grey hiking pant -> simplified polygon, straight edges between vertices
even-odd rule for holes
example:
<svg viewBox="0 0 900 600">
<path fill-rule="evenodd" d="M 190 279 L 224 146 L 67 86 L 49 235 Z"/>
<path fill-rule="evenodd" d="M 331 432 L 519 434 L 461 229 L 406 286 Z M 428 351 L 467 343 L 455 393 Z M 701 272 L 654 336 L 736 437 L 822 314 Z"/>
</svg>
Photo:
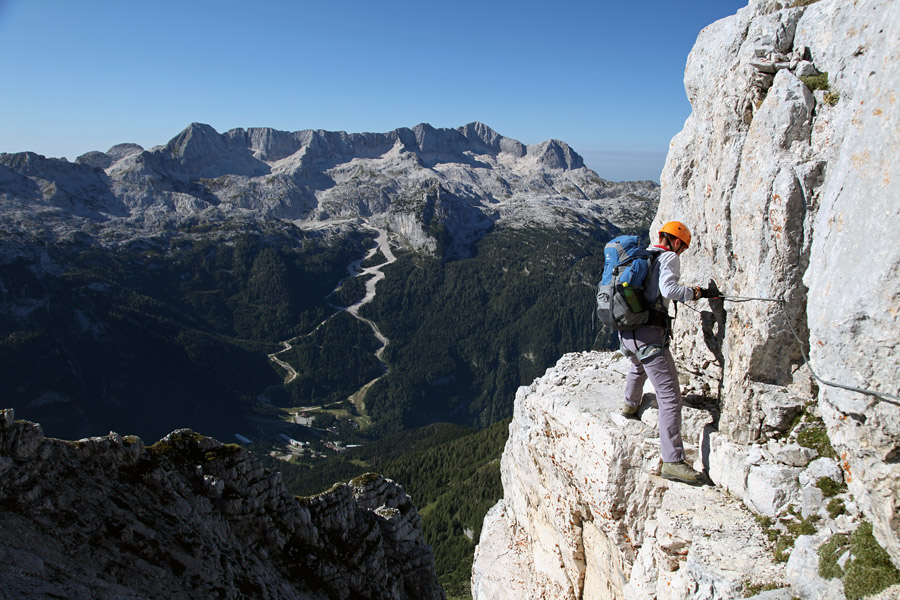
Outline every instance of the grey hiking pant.
<svg viewBox="0 0 900 600">
<path fill-rule="evenodd" d="M 682 400 L 676 367 L 670 350 L 665 345 L 665 328 L 653 326 L 643 326 L 631 331 L 619 331 L 619 337 L 622 350 L 630 359 L 633 364 L 626 378 L 625 403 L 634 406 L 640 406 L 642 391 L 648 377 L 656 393 L 659 411 L 658 420 L 662 460 L 666 462 L 677 462 L 685 459 L 681 432 L 681 418 Z"/>
</svg>

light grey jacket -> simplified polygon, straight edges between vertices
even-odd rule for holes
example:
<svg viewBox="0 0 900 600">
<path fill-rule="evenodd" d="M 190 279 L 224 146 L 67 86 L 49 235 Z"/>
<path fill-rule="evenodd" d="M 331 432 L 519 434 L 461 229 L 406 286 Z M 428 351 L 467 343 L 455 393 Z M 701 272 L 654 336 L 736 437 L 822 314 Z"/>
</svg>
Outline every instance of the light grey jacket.
<svg viewBox="0 0 900 600">
<path fill-rule="evenodd" d="M 680 273 L 680 258 L 678 254 L 672 251 L 661 250 L 657 247 L 653 246 L 647 249 L 651 251 L 657 256 L 652 263 L 652 267 L 645 283 L 645 297 L 653 303 L 661 295 L 664 308 L 668 309 L 670 299 L 680 302 L 686 302 L 694 300 L 694 292 L 692 288 L 679 285 Z"/>
</svg>

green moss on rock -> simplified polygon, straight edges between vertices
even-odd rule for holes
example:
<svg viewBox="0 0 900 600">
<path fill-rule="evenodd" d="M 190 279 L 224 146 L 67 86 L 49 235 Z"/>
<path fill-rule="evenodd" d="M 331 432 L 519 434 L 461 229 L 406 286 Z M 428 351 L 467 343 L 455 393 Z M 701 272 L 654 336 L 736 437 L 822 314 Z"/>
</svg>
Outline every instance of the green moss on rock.
<svg viewBox="0 0 900 600">
<path fill-rule="evenodd" d="M 846 513 L 846 508 L 844 502 L 841 498 L 834 498 L 827 504 L 827 509 L 829 516 L 833 519 L 842 514 Z"/>
<path fill-rule="evenodd" d="M 812 91 L 817 90 L 830 90 L 830 85 L 828 81 L 828 72 L 815 75 L 805 76 L 800 77 L 801 81 Z"/>
<path fill-rule="evenodd" d="M 799 432 L 797 437 L 798 445 L 813 449 L 817 451 L 820 457 L 833 458 L 838 458 L 837 453 L 832 446 L 827 433 L 827 429 L 824 423 L 821 419 L 813 419 L 807 416 L 807 421 Z"/>
<path fill-rule="evenodd" d="M 864 522 L 851 534 L 836 534 L 819 548 L 819 574 L 827 578 L 842 578 L 846 597 L 851 600 L 855 600 L 876 594 L 893 585 L 900 584 L 900 571 L 893 565 L 887 552 L 879 545 L 872 532 L 872 523 Z M 840 559 L 849 551 L 849 557 L 843 568 L 839 564 Z"/>
<path fill-rule="evenodd" d="M 836 482 L 832 479 L 828 477 L 822 477 L 817 480 L 815 485 L 821 490 L 826 498 L 831 498 L 847 490 L 846 484 Z"/>
</svg>

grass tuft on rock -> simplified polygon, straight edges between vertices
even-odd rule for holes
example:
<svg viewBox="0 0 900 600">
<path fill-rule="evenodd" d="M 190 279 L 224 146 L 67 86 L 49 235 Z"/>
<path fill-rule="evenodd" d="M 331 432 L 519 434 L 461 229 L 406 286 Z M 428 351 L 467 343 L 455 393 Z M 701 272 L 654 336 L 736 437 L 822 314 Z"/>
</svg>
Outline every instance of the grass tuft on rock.
<svg viewBox="0 0 900 600">
<path fill-rule="evenodd" d="M 797 443 L 801 446 L 813 449 L 817 451 L 819 456 L 829 458 L 837 458 L 838 456 L 831 443 L 827 433 L 827 428 L 822 420 L 813 418 L 807 415 L 803 428 L 798 432 L 797 439 Z"/>
<path fill-rule="evenodd" d="M 827 509 L 829 516 L 833 519 L 842 514 L 846 514 L 846 507 L 844 501 L 840 498 L 834 498 L 827 504 Z"/>
<path fill-rule="evenodd" d="M 847 487 L 845 483 L 838 483 L 829 477 L 822 477 L 817 480 L 815 485 L 821 490 L 826 498 L 832 498 L 839 494 L 847 491 Z"/>
<path fill-rule="evenodd" d="M 846 597 L 851 600 L 856 600 L 876 594 L 893 585 L 900 584 L 900 571 L 893 565 L 887 552 L 879 545 L 872 532 L 872 523 L 864 522 L 851 534 L 836 534 L 819 548 L 819 574 L 826 578 L 842 578 Z M 846 558 L 842 568 L 841 563 L 846 554 Z"/>
</svg>

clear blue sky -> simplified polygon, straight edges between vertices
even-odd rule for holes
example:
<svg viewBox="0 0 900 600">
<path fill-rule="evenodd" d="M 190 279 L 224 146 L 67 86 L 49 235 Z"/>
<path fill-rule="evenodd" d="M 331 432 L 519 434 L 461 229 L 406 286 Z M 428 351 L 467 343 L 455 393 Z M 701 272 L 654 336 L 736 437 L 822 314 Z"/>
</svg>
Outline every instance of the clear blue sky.
<svg viewBox="0 0 900 600">
<path fill-rule="evenodd" d="M 746 6 L 747 0 L 544 1 L 320 0 L 153 0 L 0 0 L 0 152 L 30 151 L 71 160 L 90 150 L 106 150 L 116 143 L 133 142 L 148 148 L 165 143 L 192 122 L 208 123 L 220 132 L 237 127 L 270 127 L 283 130 L 317 129 L 380 133 L 426 121 L 436 127 L 455 127 L 481 120 L 501 134 L 531 144 L 554 138 L 568 142 L 604 179 L 658 179 L 669 143 L 691 111 L 682 83 L 685 60 L 701 28 Z"/>
</svg>

